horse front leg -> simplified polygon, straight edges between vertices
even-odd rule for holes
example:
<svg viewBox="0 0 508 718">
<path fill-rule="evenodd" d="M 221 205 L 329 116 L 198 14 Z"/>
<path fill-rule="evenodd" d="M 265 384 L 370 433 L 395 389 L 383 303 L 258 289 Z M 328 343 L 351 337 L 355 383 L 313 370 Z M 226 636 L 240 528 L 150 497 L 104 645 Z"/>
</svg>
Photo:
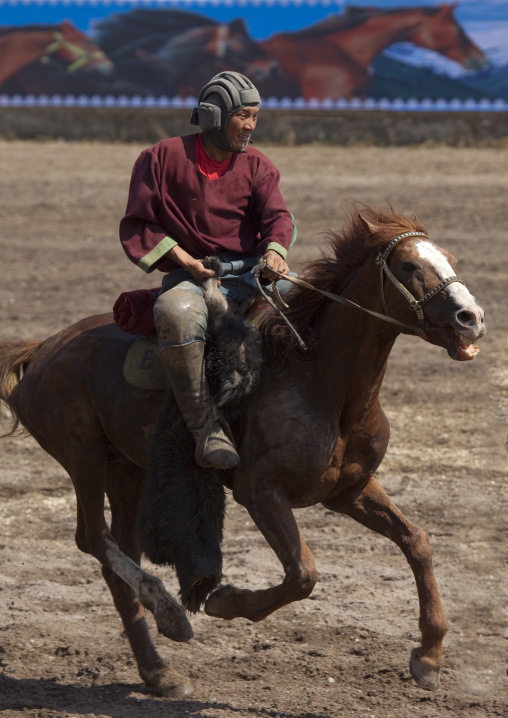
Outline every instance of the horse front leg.
<svg viewBox="0 0 508 718">
<path fill-rule="evenodd" d="M 240 589 L 233 586 L 223 586 L 210 595 L 205 604 L 205 610 L 208 615 L 228 619 L 243 617 L 253 621 L 260 621 L 276 610 L 292 602 L 306 598 L 310 595 L 318 577 L 313 557 L 302 536 L 296 522 L 289 502 L 281 489 L 272 488 L 262 491 L 256 490 L 256 494 L 241 501 L 267 541 L 278 557 L 284 569 L 285 577 L 281 584 L 267 589 L 255 590 Z"/>
<path fill-rule="evenodd" d="M 410 669 L 411 674 L 420 687 L 426 690 L 436 690 L 439 685 L 440 672 L 443 661 L 443 639 L 449 627 L 440 598 L 432 566 L 432 554 L 426 533 L 417 526 L 409 522 L 390 500 L 375 477 L 371 477 L 363 491 L 349 503 L 343 500 L 323 503 L 328 508 L 348 515 L 368 528 L 390 539 L 397 544 L 404 554 L 413 572 L 417 588 L 420 607 L 419 627 L 422 635 L 422 644 L 411 652 Z"/>
</svg>

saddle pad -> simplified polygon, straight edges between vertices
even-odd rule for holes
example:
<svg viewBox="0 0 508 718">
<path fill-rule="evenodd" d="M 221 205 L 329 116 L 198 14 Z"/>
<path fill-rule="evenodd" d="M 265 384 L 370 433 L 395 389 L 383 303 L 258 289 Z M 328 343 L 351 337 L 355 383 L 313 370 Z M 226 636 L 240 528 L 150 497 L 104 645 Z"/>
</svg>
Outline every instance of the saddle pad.
<svg viewBox="0 0 508 718">
<path fill-rule="evenodd" d="M 126 382 L 133 387 L 145 390 L 154 391 L 165 391 L 167 387 L 167 382 L 162 362 L 160 358 L 158 343 L 157 339 L 147 336 L 142 336 L 135 340 L 128 351 L 124 362 L 123 373 Z"/>
</svg>

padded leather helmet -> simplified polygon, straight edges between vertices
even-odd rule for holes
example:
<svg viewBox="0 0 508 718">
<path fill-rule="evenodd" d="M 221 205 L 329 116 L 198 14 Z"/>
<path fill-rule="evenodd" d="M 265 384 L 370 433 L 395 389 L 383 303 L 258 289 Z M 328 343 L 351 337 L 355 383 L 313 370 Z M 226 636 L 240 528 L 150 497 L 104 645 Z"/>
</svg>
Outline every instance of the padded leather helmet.
<svg viewBox="0 0 508 718">
<path fill-rule="evenodd" d="M 227 133 L 227 122 L 230 115 L 245 106 L 259 106 L 261 102 L 259 92 L 248 78 L 237 72 L 224 71 L 214 76 L 201 90 L 198 97 L 198 105 L 193 111 L 191 117 L 191 124 L 198 125 L 201 129 L 218 148 L 231 153 L 233 149 Z"/>
</svg>

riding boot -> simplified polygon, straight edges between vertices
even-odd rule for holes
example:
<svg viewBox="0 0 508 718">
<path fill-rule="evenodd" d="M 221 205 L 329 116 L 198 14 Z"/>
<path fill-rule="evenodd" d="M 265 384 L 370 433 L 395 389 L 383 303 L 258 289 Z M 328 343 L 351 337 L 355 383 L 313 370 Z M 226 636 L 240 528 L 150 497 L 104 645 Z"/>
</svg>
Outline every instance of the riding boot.
<svg viewBox="0 0 508 718">
<path fill-rule="evenodd" d="M 181 413 L 196 442 L 195 461 L 200 466 L 226 470 L 236 466 L 241 462 L 234 446 L 233 439 L 227 436 L 221 423 L 228 428 L 226 423 L 217 414 L 210 395 L 205 374 L 204 355 L 204 342 L 192 342 L 184 345 L 169 346 L 162 349 L 160 355 L 172 390 Z"/>
</svg>

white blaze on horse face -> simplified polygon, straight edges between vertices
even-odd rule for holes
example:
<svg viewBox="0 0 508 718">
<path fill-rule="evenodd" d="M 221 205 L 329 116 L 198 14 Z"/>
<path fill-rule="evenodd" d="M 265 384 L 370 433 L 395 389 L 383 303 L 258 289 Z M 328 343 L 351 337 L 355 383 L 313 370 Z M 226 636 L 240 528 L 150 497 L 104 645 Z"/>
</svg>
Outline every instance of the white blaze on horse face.
<svg viewBox="0 0 508 718">
<path fill-rule="evenodd" d="M 419 257 L 432 265 L 441 281 L 456 275 L 453 268 L 445 256 L 435 245 L 423 240 L 417 240 L 416 247 Z M 475 299 L 464 285 L 458 282 L 453 282 L 443 290 L 459 304 L 473 312 L 473 305 L 475 315 L 479 309 Z"/>
</svg>

